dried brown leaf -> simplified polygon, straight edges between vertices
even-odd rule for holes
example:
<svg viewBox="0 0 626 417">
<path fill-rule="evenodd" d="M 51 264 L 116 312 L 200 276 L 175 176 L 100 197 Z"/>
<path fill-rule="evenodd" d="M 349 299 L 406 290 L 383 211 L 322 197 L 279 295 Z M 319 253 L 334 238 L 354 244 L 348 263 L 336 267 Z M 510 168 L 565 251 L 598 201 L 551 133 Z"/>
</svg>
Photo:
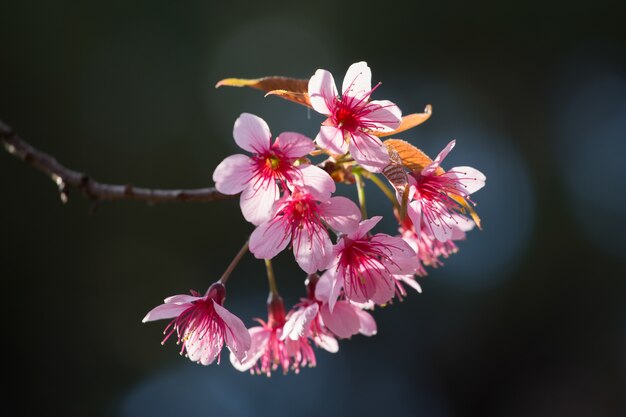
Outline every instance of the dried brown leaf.
<svg viewBox="0 0 626 417">
<path fill-rule="evenodd" d="M 419 172 L 433 161 L 422 150 L 403 140 L 395 139 L 389 139 L 384 142 L 388 149 L 393 149 L 398 155 L 404 166 L 414 172 Z M 446 172 L 440 167 L 438 167 L 436 171 L 437 176 Z"/>
<path fill-rule="evenodd" d="M 254 79 L 229 78 L 221 80 L 216 85 L 216 89 L 223 86 L 238 87 L 248 87 L 257 89 L 265 92 L 269 95 L 277 95 L 285 99 L 310 107 L 310 101 L 308 95 L 308 79 L 298 79 L 294 78 L 273 76 Z"/>
</svg>

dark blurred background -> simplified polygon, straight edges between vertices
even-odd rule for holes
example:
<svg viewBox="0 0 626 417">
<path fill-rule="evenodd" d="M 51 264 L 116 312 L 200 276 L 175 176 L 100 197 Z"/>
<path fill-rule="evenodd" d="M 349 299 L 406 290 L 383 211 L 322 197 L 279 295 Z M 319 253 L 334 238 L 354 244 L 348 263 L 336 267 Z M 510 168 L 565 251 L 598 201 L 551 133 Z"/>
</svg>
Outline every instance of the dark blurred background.
<svg viewBox="0 0 626 417">
<path fill-rule="evenodd" d="M 34 145 L 56 156 L 63 163 L 103 181 L 167 189 L 212 186 L 211 173 L 222 158 L 239 151 L 232 140 L 232 126 L 239 113 L 252 112 L 266 119 L 275 134 L 291 129 L 315 136 L 322 118 L 302 107 L 246 89 L 213 89 L 217 79 L 282 75 L 307 78 L 318 68 L 330 69 L 339 83 L 351 62 L 367 60 L 375 81 L 383 81 L 374 98 L 395 100 L 407 115 L 432 103 L 435 115 L 424 125 L 400 136 L 434 156 L 453 137 L 458 143 L 445 166 L 472 165 L 487 174 L 487 186 L 475 195 L 485 230 L 471 232 L 458 254 L 421 281 L 424 293 L 375 312 L 380 334 L 343 342 L 337 355 L 318 350 L 318 366 L 296 375 L 257 377 L 232 370 L 225 350 L 220 366 L 203 367 L 178 356 L 175 343 L 159 346 L 165 322 L 141 325 L 143 315 L 168 295 L 204 289 L 221 274 L 252 228 L 239 214 L 237 200 L 205 204 L 148 205 L 130 202 L 100 204 L 92 215 L 90 202 L 75 194 L 63 206 L 51 180 L 4 152 L 0 152 L 1 246 L 5 359 L 3 408 L 10 415 L 197 416 L 372 415 L 456 417 L 461 416 L 626 416 L 626 275 L 625 271 L 626 39 L 624 3 L 600 0 L 589 2 L 335 2 L 324 0 L 304 3 L 121 1 L 93 2 L 3 2 L 0 11 L 0 117 Z M 265 314 L 266 283 L 262 263 L 247 255 L 229 282 L 228 307 L 250 325 Z M 282 294 L 291 305 L 303 294 L 303 275 L 287 253 L 275 265 Z M 388 205 L 371 185 L 369 211 L 388 216 L 378 231 L 395 232 Z"/>
</svg>

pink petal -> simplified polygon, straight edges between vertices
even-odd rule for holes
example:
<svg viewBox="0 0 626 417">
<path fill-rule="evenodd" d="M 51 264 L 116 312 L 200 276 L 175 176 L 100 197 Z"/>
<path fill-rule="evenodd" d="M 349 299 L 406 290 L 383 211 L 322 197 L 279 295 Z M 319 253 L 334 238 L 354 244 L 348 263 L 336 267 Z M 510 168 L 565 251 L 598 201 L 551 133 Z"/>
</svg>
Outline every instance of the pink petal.
<svg viewBox="0 0 626 417">
<path fill-rule="evenodd" d="M 391 236 L 383 234 L 377 234 L 371 238 L 371 241 L 384 246 L 387 254 L 391 260 L 391 261 L 385 263 L 386 268 L 391 272 L 397 274 L 412 274 L 419 265 L 420 263 L 415 252 L 408 243 L 404 241 L 401 237 Z"/>
<path fill-rule="evenodd" d="M 250 349 L 248 350 L 247 354 L 243 360 L 239 360 L 231 351 L 230 360 L 234 368 L 240 371 L 246 371 L 253 367 L 260 357 L 264 354 L 270 337 L 271 332 L 259 326 L 248 329 L 251 341 Z"/>
<path fill-rule="evenodd" d="M 348 338 L 359 332 L 360 324 L 359 316 L 357 314 L 354 307 L 350 305 L 350 303 L 341 300 L 336 303 L 332 312 L 330 310 L 328 305 L 324 304 L 320 310 L 320 314 L 325 325 L 332 333 L 341 338 Z"/>
<path fill-rule="evenodd" d="M 280 198 L 278 185 L 274 183 L 267 183 L 267 188 L 260 188 L 256 190 L 251 187 L 246 188 L 242 193 L 240 199 L 240 206 L 243 215 L 246 220 L 255 225 L 259 225 L 272 217 L 274 204 Z"/>
<path fill-rule="evenodd" d="M 389 165 L 390 159 L 387 149 L 378 138 L 369 135 L 365 133 L 356 132 L 353 136 L 349 144 L 349 150 L 352 157 L 365 169 L 371 172 L 376 173 L 382 172 L 385 167 Z"/>
<path fill-rule="evenodd" d="M 362 61 L 351 65 L 345 75 L 342 85 L 342 95 L 359 99 L 369 94 L 372 88 L 371 85 L 371 71 L 366 62 Z"/>
<path fill-rule="evenodd" d="M 360 117 L 360 121 L 372 126 L 372 130 L 375 130 L 383 132 L 390 132 L 397 129 L 400 125 L 402 118 L 402 114 L 400 108 L 392 102 L 387 100 L 375 100 L 368 103 L 364 111 L 364 115 Z"/>
<path fill-rule="evenodd" d="M 203 299 L 204 299 L 204 297 L 196 296 L 186 294 L 182 294 L 180 295 L 176 295 L 168 297 L 164 300 L 164 303 L 174 303 L 178 304 L 187 303 L 191 303 L 198 300 Z"/>
<path fill-rule="evenodd" d="M 213 300 L 214 307 L 216 312 L 227 326 L 226 337 L 226 344 L 230 351 L 240 360 L 244 358 L 248 349 L 250 349 L 251 343 L 250 334 L 242 321 L 236 316 L 219 304 Z"/>
<path fill-rule="evenodd" d="M 419 234 L 421 227 L 422 211 L 421 207 L 421 203 L 418 199 L 410 202 L 407 206 L 407 213 L 417 232 Z"/>
<path fill-rule="evenodd" d="M 394 297 L 395 293 L 395 284 L 390 274 L 384 271 L 380 271 L 378 279 L 374 280 L 375 286 L 375 293 L 369 298 L 374 302 L 379 305 L 383 305 L 389 302 Z"/>
<path fill-rule="evenodd" d="M 455 237 L 462 237 L 460 231 L 462 231 L 462 227 L 468 227 L 467 223 L 468 219 L 459 214 L 452 214 L 446 213 L 433 221 L 425 221 L 425 226 L 438 241 L 446 243 L 445 242 L 454 238 Z"/>
<path fill-rule="evenodd" d="M 315 111 L 325 115 L 330 115 L 335 104 L 338 95 L 334 79 L 331 73 L 325 70 L 318 69 L 309 81 L 308 90 L 311 105 Z"/>
<path fill-rule="evenodd" d="M 356 309 L 356 312 L 359 317 L 360 324 L 359 333 L 360 333 L 366 336 L 373 336 L 377 334 L 377 325 L 372 315 L 365 311 L 361 309 Z"/>
<path fill-rule="evenodd" d="M 332 244 L 325 228 L 321 227 L 311 226 L 308 229 L 306 226 L 300 229 L 295 229 L 293 237 L 293 250 L 296 261 L 301 268 L 309 274 L 326 269 L 332 255 Z"/>
<path fill-rule="evenodd" d="M 270 147 L 271 132 L 266 122 L 259 117 L 248 113 L 243 113 L 235 122 L 233 133 L 234 139 L 238 146 L 247 151 L 258 154 L 269 149 Z"/>
<path fill-rule="evenodd" d="M 336 353 L 339 349 L 337 340 L 331 336 L 321 333 L 313 337 L 314 341 L 317 346 L 331 353 Z"/>
<path fill-rule="evenodd" d="M 313 303 L 305 308 L 304 308 L 293 313 L 284 325 L 281 337 L 281 341 L 288 337 L 292 340 L 297 340 L 301 337 L 307 337 L 311 321 L 317 316 L 319 309 L 318 303 Z"/>
<path fill-rule="evenodd" d="M 326 126 L 322 125 L 320 131 L 316 137 L 315 142 L 323 149 L 325 149 L 335 155 L 341 155 L 345 154 L 348 150 L 348 144 L 344 140 L 343 131 L 333 126 Z"/>
<path fill-rule="evenodd" d="M 465 166 L 455 167 L 451 169 L 443 175 L 456 179 L 458 183 L 457 188 L 460 191 L 465 195 L 471 194 L 481 189 L 485 185 L 486 177 L 483 173 L 471 167 Z"/>
<path fill-rule="evenodd" d="M 328 305 L 331 312 L 332 312 L 339 296 L 341 290 L 345 284 L 343 275 L 341 275 L 335 272 L 335 268 L 331 268 L 325 273 L 331 273 L 332 280 L 331 291 L 330 289 L 329 300 Z"/>
<path fill-rule="evenodd" d="M 252 167 L 250 158 L 241 154 L 235 154 L 224 159 L 216 168 L 213 174 L 213 180 L 218 191 L 224 194 L 232 195 L 240 192 L 246 187 L 252 176 Z"/>
<path fill-rule="evenodd" d="M 281 221 L 270 220 L 257 227 L 251 234 L 249 244 L 250 252 L 252 252 L 257 259 L 270 259 L 274 257 L 279 253 L 286 248 L 291 239 L 291 229 L 286 227 Z"/>
<path fill-rule="evenodd" d="M 352 279 L 344 279 L 344 293 L 349 300 L 361 303 L 372 300 L 377 290 L 377 281 L 381 279 L 380 276 L 382 273 L 380 269 L 371 267 L 366 268 L 368 269 L 362 268 L 360 271 L 364 279 L 362 284 Z"/>
<path fill-rule="evenodd" d="M 414 277 L 414 275 L 394 275 L 394 279 L 395 279 L 404 283 L 408 285 L 414 289 L 419 293 L 423 293 L 422 292 L 421 286 L 417 282 Z"/>
<path fill-rule="evenodd" d="M 220 353 L 223 346 L 214 344 L 211 335 L 204 335 L 201 337 L 198 332 L 192 332 L 184 342 L 188 357 L 191 361 L 199 363 L 206 366 L 214 362 Z"/>
<path fill-rule="evenodd" d="M 453 240 L 460 240 L 465 238 L 465 232 L 471 231 L 475 227 L 475 223 L 470 219 L 464 216 L 460 215 L 455 215 L 457 230 L 453 232 Z"/>
<path fill-rule="evenodd" d="M 323 220 L 333 229 L 342 233 L 348 234 L 354 232 L 358 227 L 361 218 L 361 214 L 360 210 L 356 204 L 348 198 L 339 196 L 340 197 L 333 197 L 319 206 Z"/>
<path fill-rule="evenodd" d="M 348 236 L 353 240 L 359 239 L 365 236 L 371 229 L 375 227 L 378 222 L 382 219 L 382 216 L 374 216 L 369 219 L 362 221 L 359 225 L 357 231 L 353 234 Z"/>
<path fill-rule="evenodd" d="M 167 303 L 158 306 L 154 308 L 149 312 L 146 315 L 142 320 L 143 323 L 163 319 L 168 319 L 172 318 L 177 317 L 183 312 L 189 308 L 192 307 L 192 303 L 177 304 Z"/>
<path fill-rule="evenodd" d="M 284 132 L 278 136 L 273 146 L 281 150 L 286 157 L 298 159 L 304 156 L 315 150 L 315 146 L 312 140 L 306 136 L 295 132 Z"/>
<path fill-rule="evenodd" d="M 314 165 L 306 164 L 299 167 L 299 169 L 302 174 L 301 182 L 297 180 L 295 183 L 306 189 L 316 200 L 325 201 L 329 199 L 331 195 L 336 189 L 335 183 L 330 175 L 322 169 Z"/>
<path fill-rule="evenodd" d="M 315 287 L 315 299 L 323 303 L 329 304 L 329 302 L 332 285 L 335 278 L 335 274 L 336 266 L 332 264 L 326 272 L 327 273 L 322 274 L 317 283 Z"/>
<path fill-rule="evenodd" d="M 457 141 L 453 140 L 448 143 L 444 149 L 439 153 L 433 162 L 424 168 L 421 173 L 423 175 L 432 175 L 452 149 L 454 148 L 456 142 Z"/>
<path fill-rule="evenodd" d="M 409 275 L 411 276 L 416 273 L 416 269 L 420 268 L 421 263 L 419 259 L 416 254 L 410 246 L 411 245 L 406 244 L 411 250 L 410 254 L 396 254 L 392 255 L 391 262 L 386 264 L 389 270 L 392 274 L 403 275 Z"/>
</svg>

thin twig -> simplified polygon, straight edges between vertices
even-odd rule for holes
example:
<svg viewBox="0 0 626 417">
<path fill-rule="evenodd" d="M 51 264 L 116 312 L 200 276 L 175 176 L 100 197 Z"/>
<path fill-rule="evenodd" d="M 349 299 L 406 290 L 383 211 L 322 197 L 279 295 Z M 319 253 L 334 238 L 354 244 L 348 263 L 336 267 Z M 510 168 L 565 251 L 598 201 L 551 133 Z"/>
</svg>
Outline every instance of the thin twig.
<svg viewBox="0 0 626 417">
<path fill-rule="evenodd" d="M 228 267 L 219 280 L 219 282 L 225 285 L 233 271 L 240 261 L 243 256 L 247 253 L 249 248 L 249 243 L 247 239 L 245 243 L 242 247 L 231 262 Z"/>
<path fill-rule="evenodd" d="M 7 152 L 29 164 L 50 177 L 57 184 L 62 202 L 67 202 L 69 189 L 74 188 L 80 191 L 86 198 L 99 201 L 130 200 L 142 201 L 150 203 L 181 202 L 208 202 L 233 198 L 237 196 L 220 194 L 214 187 L 195 189 L 153 189 L 141 188 L 130 185 L 115 185 L 99 183 L 88 175 L 65 167 L 50 155 L 37 149 L 19 137 L 12 128 L 0 120 L 0 141 Z"/>
<path fill-rule="evenodd" d="M 367 219 L 366 200 L 364 186 L 363 177 L 359 170 L 353 170 L 354 175 L 357 188 L 357 193 L 362 219 Z"/>
</svg>

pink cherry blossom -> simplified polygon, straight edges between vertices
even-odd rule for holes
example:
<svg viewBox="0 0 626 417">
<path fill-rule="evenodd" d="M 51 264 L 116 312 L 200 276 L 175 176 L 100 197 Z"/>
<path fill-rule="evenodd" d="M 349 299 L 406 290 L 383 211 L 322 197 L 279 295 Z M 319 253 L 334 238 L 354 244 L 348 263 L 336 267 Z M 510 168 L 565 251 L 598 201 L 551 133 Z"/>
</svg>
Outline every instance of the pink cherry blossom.
<svg viewBox="0 0 626 417">
<path fill-rule="evenodd" d="M 300 337 L 295 340 L 282 337 L 283 329 L 286 321 L 284 305 L 280 297 L 273 297 L 268 304 L 268 322 L 257 319 L 261 325 L 249 329 L 251 340 L 251 346 L 246 357 L 242 359 L 231 353 L 230 358 L 232 365 L 239 371 L 249 371 L 253 374 L 264 374 L 268 376 L 279 368 L 285 373 L 292 369 L 297 375 L 302 367 L 307 366 L 312 367 L 316 366 L 316 359 L 314 351 L 307 337 Z"/>
<path fill-rule="evenodd" d="M 335 335 L 341 338 L 348 338 L 358 333 L 367 336 L 374 336 L 377 332 L 377 326 L 375 320 L 369 313 L 364 310 L 365 306 L 342 298 L 333 301 L 333 309 L 330 308 L 331 298 L 331 293 L 333 282 L 330 281 L 331 275 L 325 274 L 319 280 L 315 288 L 315 298 L 320 304 L 320 315 L 323 325 Z"/>
<path fill-rule="evenodd" d="M 422 223 L 429 235 L 442 242 L 457 238 L 462 233 L 472 227 L 473 223 L 469 218 L 462 214 L 466 208 L 460 203 L 464 201 L 469 205 L 474 205 L 469 196 L 484 186 L 486 178 L 481 172 L 473 168 L 464 166 L 453 168 L 442 174 L 438 175 L 437 170 L 443 160 L 455 145 L 454 139 L 441 151 L 434 161 L 417 173 L 413 173 L 409 177 L 409 202 L 407 212 L 413 223 L 420 228 L 416 231 L 420 232 Z M 398 195 L 398 199 L 400 202 L 402 196 Z"/>
<path fill-rule="evenodd" d="M 252 114 L 244 113 L 235 122 L 233 134 L 236 143 L 243 149 L 254 154 L 250 157 L 242 154 L 232 155 L 223 160 L 214 171 L 213 176 L 217 190 L 222 193 L 231 195 L 241 193 L 240 204 L 242 212 L 246 220 L 256 225 L 260 224 L 269 218 L 273 205 L 280 197 L 280 186 L 285 190 L 293 184 L 307 184 L 313 188 L 317 182 L 316 178 L 325 173 L 322 169 L 311 165 L 295 166 L 295 162 L 315 149 L 312 140 L 301 134 L 290 132 L 281 133 L 271 144 L 271 133 L 268 126 L 264 120 Z M 305 171 L 302 167 L 309 167 Z"/>
<path fill-rule="evenodd" d="M 326 224 L 338 232 L 349 233 L 357 228 L 360 218 L 360 212 L 357 206 L 350 200 L 344 197 L 330 197 L 330 192 L 335 190 L 335 184 L 329 175 L 324 173 L 325 177 L 319 177 L 317 191 L 306 187 L 296 188 L 277 202 L 271 218 L 257 227 L 253 232 L 250 238 L 250 251 L 259 259 L 271 259 L 283 250 L 292 242 L 295 258 L 300 267 L 307 273 L 312 273 L 326 268 L 332 253 L 332 244 L 326 228 Z"/>
<path fill-rule="evenodd" d="M 232 355 L 240 359 L 244 358 L 251 345 L 251 338 L 245 326 L 241 320 L 222 306 L 225 296 L 225 287 L 219 282 L 212 285 L 204 297 L 192 290 L 190 295 L 176 295 L 165 299 L 163 304 L 154 308 L 144 317 L 143 322 L 165 319 L 173 319 L 164 331 L 165 336 L 162 345 L 172 334 L 176 333 L 178 345 L 182 342 L 181 353 L 187 355 L 190 360 L 207 366 L 216 360 L 219 364 L 222 347 L 225 343 Z"/>
<path fill-rule="evenodd" d="M 336 344 L 329 344 L 330 339 L 334 340 L 333 335 L 340 338 L 348 338 L 358 333 L 373 337 L 377 331 L 376 324 L 372 316 L 357 306 L 345 300 L 337 300 L 332 312 L 329 308 L 329 301 L 331 282 L 314 274 L 309 276 L 306 283 L 307 287 L 308 297 L 301 300 L 287 317 L 287 321 L 284 328 L 282 337 L 296 340 L 301 337 L 309 337 L 319 346 L 333 353 L 337 351 Z"/>
<path fill-rule="evenodd" d="M 329 299 L 329 307 L 332 312 L 342 288 L 346 299 L 360 303 L 371 301 L 377 304 L 385 304 L 393 298 L 396 286 L 393 275 L 412 275 L 419 265 L 419 261 L 410 246 L 400 238 L 382 234 L 370 235 L 369 232 L 383 217 L 377 216 L 362 222 L 356 231 L 341 238 L 333 250 L 334 259 L 325 274 L 332 283 Z"/>
<path fill-rule="evenodd" d="M 447 258 L 458 251 L 458 247 L 454 241 L 459 240 L 464 240 L 467 232 L 475 225 L 471 222 L 467 223 L 463 222 L 458 225 L 455 229 L 451 239 L 444 242 L 439 241 L 432 235 L 423 222 L 420 231 L 416 231 L 415 226 L 407 215 L 400 224 L 399 230 L 402 237 L 416 252 L 420 262 L 420 266 L 415 273 L 420 276 L 427 276 L 426 266 L 436 268 L 443 265 L 441 258 Z"/>
<path fill-rule="evenodd" d="M 371 94 L 380 84 L 372 89 L 371 84 L 371 70 L 365 62 L 358 62 L 350 66 L 344 78 L 342 86 L 342 95 L 339 97 L 332 73 L 319 68 L 309 81 L 308 91 L 311 104 L 314 110 L 328 117 L 322 126 L 316 140 L 318 145 L 334 154 L 342 155 L 349 151 L 353 158 L 364 168 L 373 172 L 380 172 L 389 162 L 389 156 L 386 148 L 374 133 L 381 132 L 390 132 L 398 128 L 401 122 L 401 110 L 393 103 L 386 100 L 376 100 L 370 101 Z"/>
</svg>

